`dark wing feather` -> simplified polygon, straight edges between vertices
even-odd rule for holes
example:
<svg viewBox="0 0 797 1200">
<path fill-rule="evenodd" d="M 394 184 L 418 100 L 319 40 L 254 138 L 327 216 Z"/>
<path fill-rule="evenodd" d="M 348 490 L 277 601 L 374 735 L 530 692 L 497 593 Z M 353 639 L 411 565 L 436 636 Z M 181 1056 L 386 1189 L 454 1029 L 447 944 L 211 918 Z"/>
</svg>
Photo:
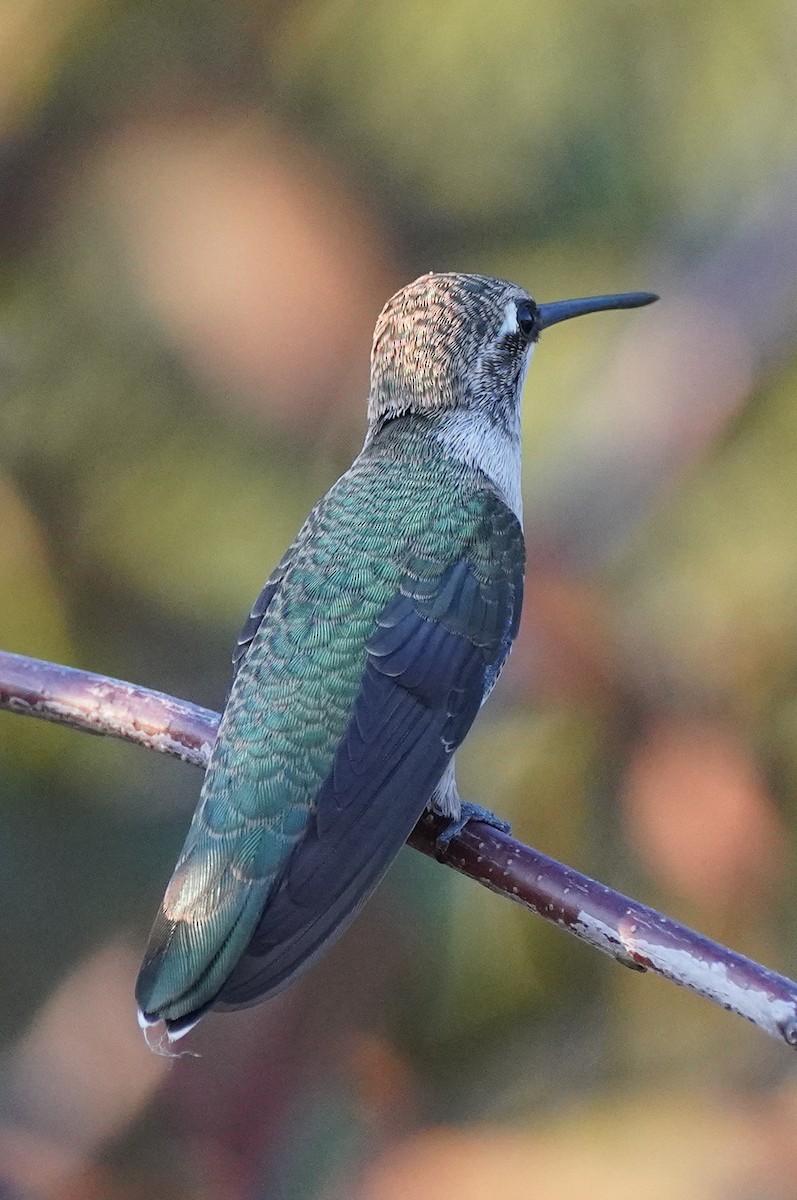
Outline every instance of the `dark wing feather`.
<svg viewBox="0 0 797 1200">
<path fill-rule="evenodd" d="M 478 711 L 497 655 L 505 658 L 507 634 L 513 622 L 518 580 L 505 587 L 501 628 L 485 640 L 486 613 L 494 600 L 475 578 L 471 564 L 463 560 L 438 579 L 438 588 L 421 601 L 400 592 L 383 612 L 367 645 L 368 657 L 362 683 L 332 769 L 321 788 L 308 829 L 291 856 L 248 947 L 219 994 L 213 1007 L 238 1008 L 275 992 L 313 961 L 328 941 L 351 920 L 401 848 Z"/>
<path fill-rule="evenodd" d="M 173 1034 L 191 1025 L 207 1007 L 237 1008 L 285 987 L 346 926 L 387 868 L 423 810 L 506 658 L 519 618 L 523 570 L 523 537 L 514 515 L 496 498 L 479 492 L 463 498 L 463 509 L 423 527 L 413 540 L 418 548 L 394 575 L 392 559 L 377 568 L 357 526 L 332 521 L 332 529 L 357 531 L 357 543 L 339 545 L 323 525 L 326 510 L 320 506 L 268 582 L 241 637 L 236 660 L 247 667 L 237 675 L 197 812 L 152 933 L 137 987 L 138 1004 L 146 1019 L 164 1018 Z M 338 633 L 342 605 L 355 627 L 376 595 L 367 643 Z M 340 715 L 334 707 L 341 693 L 351 697 Z M 317 603 L 336 616 L 315 620 Z M 347 498 L 343 478 L 337 503 Z M 319 755 L 325 764 L 312 781 Z M 338 637 L 341 659 L 330 647 Z M 454 546 L 459 560 L 447 566 Z M 315 635 L 323 640 L 311 654 Z"/>
<path fill-rule="evenodd" d="M 294 547 L 292 545 L 275 568 L 255 601 L 238 637 L 232 656 L 233 674 L 234 679 L 260 627 L 269 605 L 278 591 L 284 576 L 291 564 Z"/>
</svg>

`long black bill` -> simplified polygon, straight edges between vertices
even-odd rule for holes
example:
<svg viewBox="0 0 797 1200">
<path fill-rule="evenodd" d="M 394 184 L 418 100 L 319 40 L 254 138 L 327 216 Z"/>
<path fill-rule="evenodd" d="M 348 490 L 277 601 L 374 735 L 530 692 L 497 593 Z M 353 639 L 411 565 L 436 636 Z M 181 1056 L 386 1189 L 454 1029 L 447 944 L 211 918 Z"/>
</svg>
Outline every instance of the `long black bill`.
<svg viewBox="0 0 797 1200">
<path fill-rule="evenodd" d="M 659 300 L 658 295 L 644 292 L 626 293 L 567 300 L 538 305 L 539 330 L 542 330 L 562 321 L 578 316 L 601 311 L 616 309 L 624 309 L 644 306 Z"/>
</svg>

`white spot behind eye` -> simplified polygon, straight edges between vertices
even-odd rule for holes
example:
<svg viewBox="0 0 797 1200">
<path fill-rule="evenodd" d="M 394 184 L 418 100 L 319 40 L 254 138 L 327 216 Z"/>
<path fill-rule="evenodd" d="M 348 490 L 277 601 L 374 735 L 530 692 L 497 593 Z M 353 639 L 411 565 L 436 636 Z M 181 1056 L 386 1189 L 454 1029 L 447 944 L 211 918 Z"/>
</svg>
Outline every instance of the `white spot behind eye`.
<svg viewBox="0 0 797 1200">
<path fill-rule="evenodd" d="M 498 337 L 514 334 L 518 333 L 518 327 L 517 304 L 514 300 L 510 300 L 506 305 L 504 319 L 498 331 Z"/>
</svg>

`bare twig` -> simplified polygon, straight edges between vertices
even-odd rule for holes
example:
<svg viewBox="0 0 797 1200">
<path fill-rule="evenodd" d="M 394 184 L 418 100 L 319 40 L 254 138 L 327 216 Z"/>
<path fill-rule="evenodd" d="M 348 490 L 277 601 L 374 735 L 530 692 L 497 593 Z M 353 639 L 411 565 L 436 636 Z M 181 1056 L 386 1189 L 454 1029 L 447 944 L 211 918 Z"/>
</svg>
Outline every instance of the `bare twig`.
<svg viewBox="0 0 797 1200">
<path fill-rule="evenodd" d="M 167 695 L 104 676 L 0 650 L 0 708 L 72 727 L 85 732 L 116 737 L 206 768 L 214 739 L 220 714 Z"/>
<path fill-rule="evenodd" d="M 587 877 L 481 822 L 470 822 L 441 855 L 435 845 L 441 823 L 430 817 L 420 820 L 408 842 L 508 899 L 519 903 L 635 970 L 650 970 L 745 1017 L 768 1034 L 797 1046 L 797 984 Z M 37 717 L 96 734 L 113 736 L 206 767 L 219 719 L 217 713 L 135 685 L 75 669 L 0 651 L 0 709 Z"/>
</svg>

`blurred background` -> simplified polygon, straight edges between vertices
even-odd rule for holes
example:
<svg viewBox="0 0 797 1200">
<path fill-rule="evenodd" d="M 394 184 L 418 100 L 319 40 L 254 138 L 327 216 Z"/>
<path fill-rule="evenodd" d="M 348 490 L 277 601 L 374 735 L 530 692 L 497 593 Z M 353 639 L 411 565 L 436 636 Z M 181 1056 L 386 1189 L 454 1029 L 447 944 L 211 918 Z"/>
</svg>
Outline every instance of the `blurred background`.
<svg viewBox="0 0 797 1200">
<path fill-rule="evenodd" d="M 524 284 L 541 300 L 636 288 L 662 292 L 656 308 L 572 322 L 547 335 L 529 376 L 524 421 L 528 582 L 523 634 L 498 689 L 458 759 L 462 793 L 511 818 L 517 836 L 792 976 L 797 972 L 795 805 L 797 766 L 797 8 L 788 0 L 515 2 L 317 0 L 13 0 L 0 8 L 0 646 L 125 678 L 218 708 L 227 690 L 230 650 L 250 603 L 311 505 L 348 464 L 362 442 L 371 329 L 383 301 L 426 269 L 486 271 Z M 254 1011 L 205 1019 L 175 1062 L 150 1054 L 136 1027 L 132 991 L 138 960 L 202 782 L 196 770 L 131 747 L 0 714 L 0 1195 L 5 1200 L 467 1200 L 484 1195 L 782 1199 L 797 1196 L 797 1077 L 789 1051 L 737 1019 L 658 980 L 633 974 L 409 850 L 343 941 L 298 987 Z"/>
</svg>

